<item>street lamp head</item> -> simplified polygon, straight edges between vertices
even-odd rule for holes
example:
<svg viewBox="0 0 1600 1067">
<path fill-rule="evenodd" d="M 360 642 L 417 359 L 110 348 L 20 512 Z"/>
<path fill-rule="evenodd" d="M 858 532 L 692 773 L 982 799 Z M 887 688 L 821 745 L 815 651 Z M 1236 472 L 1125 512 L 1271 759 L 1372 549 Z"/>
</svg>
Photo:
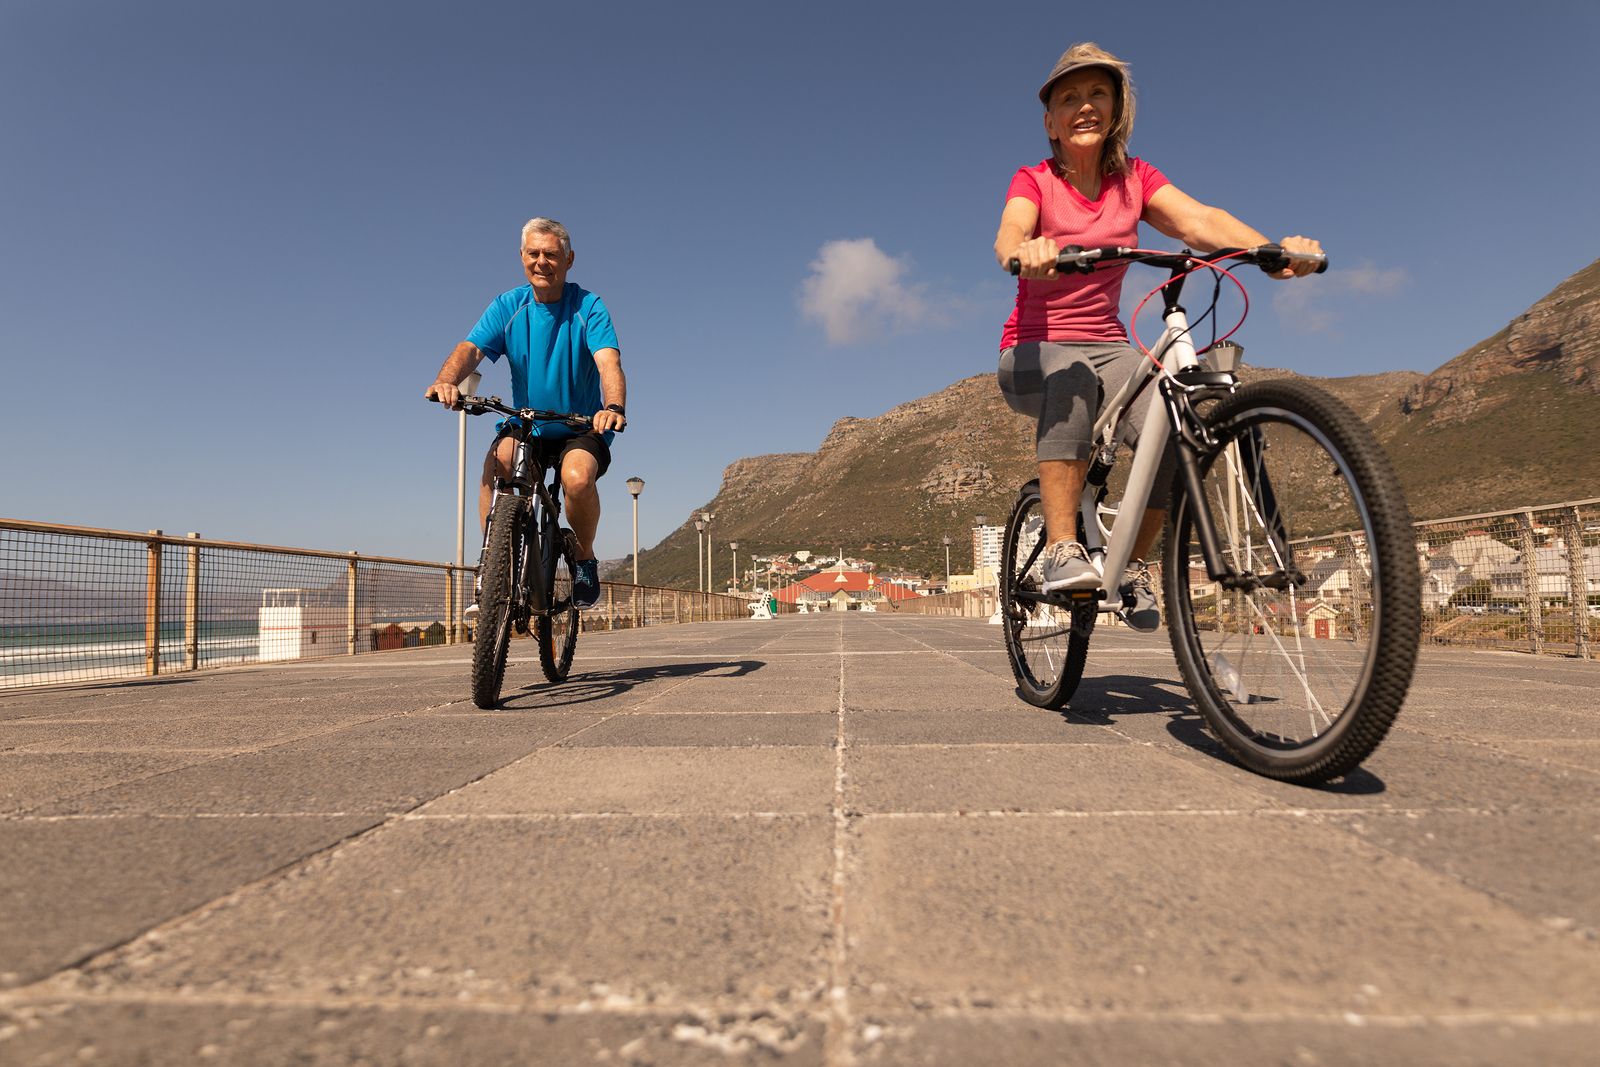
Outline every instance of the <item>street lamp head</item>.
<svg viewBox="0 0 1600 1067">
<path fill-rule="evenodd" d="M 645 484 L 643 479 L 636 477 L 631 477 L 626 481 L 626 485 L 631 495 L 636 499 L 640 494 Z"/>
<path fill-rule="evenodd" d="M 987 514 L 979 514 L 975 516 L 975 524 L 981 527 L 987 525 Z"/>
<path fill-rule="evenodd" d="M 950 535 L 945 535 L 942 540 L 944 547 L 949 548 L 954 543 L 953 539 Z"/>
<path fill-rule="evenodd" d="M 739 543 L 736 541 L 732 541 L 728 543 L 731 550 L 737 551 L 739 547 Z"/>
<path fill-rule="evenodd" d="M 706 525 L 704 521 L 700 520 L 696 520 L 694 525 L 698 533 L 703 533 Z"/>
<path fill-rule="evenodd" d="M 701 518 L 705 523 L 709 524 L 714 517 L 714 514 L 708 511 L 701 511 Z"/>
</svg>

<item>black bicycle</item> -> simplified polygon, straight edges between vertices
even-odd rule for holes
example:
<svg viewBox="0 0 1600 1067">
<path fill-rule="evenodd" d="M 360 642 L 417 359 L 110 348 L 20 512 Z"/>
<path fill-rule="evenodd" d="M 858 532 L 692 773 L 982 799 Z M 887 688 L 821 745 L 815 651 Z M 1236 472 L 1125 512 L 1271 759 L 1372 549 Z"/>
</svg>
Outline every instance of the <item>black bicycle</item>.
<svg viewBox="0 0 1600 1067">
<path fill-rule="evenodd" d="M 1252 772 L 1305 784 L 1348 774 L 1373 752 L 1391 727 L 1409 688 L 1420 638 L 1420 572 L 1408 508 L 1392 466 L 1370 430 L 1345 404 L 1304 380 L 1283 379 L 1241 384 L 1233 370 L 1237 349 L 1221 337 L 1198 351 L 1185 310 L 1177 304 L 1186 278 L 1197 271 L 1215 271 L 1216 289 L 1200 322 L 1213 315 L 1229 263 L 1250 263 L 1272 273 L 1291 261 L 1280 246 L 1206 253 L 1169 253 L 1130 248 L 1069 248 L 1058 257 L 1057 270 L 1088 272 L 1103 264 L 1145 263 L 1171 272 L 1161 288 L 1165 329 L 1141 372 L 1105 403 L 1095 424 L 1096 445 L 1077 512 L 1077 535 L 1102 578 L 1102 588 L 1044 594 L 1041 559 L 1046 542 L 1037 480 L 1024 486 L 1008 522 L 1002 551 L 1001 610 L 1008 652 L 1022 698 L 1040 707 L 1065 707 L 1081 680 L 1097 615 L 1133 606 L 1130 589 L 1122 580 L 1163 452 L 1174 448 L 1177 468 L 1164 536 L 1163 585 L 1168 629 L 1181 674 L 1199 710 L 1222 743 Z M 1124 413 L 1153 381 L 1159 397 L 1150 407 L 1119 504 L 1106 501 Z"/>
<path fill-rule="evenodd" d="M 462 410 L 473 416 L 493 412 L 517 419 L 503 430 L 516 441 L 510 478 L 496 477 L 478 573 L 478 615 L 473 639 L 472 692 L 474 703 L 485 710 L 498 706 L 504 679 L 511 633 L 534 633 L 542 672 L 551 683 L 563 682 L 568 676 L 580 628 L 579 610 L 573 600 L 572 582 L 577 560 L 574 534 L 560 525 L 560 439 L 544 439 L 537 435 L 539 423 L 559 423 L 583 433 L 593 429 L 589 416 L 509 407 L 497 397 L 461 396 Z"/>
</svg>

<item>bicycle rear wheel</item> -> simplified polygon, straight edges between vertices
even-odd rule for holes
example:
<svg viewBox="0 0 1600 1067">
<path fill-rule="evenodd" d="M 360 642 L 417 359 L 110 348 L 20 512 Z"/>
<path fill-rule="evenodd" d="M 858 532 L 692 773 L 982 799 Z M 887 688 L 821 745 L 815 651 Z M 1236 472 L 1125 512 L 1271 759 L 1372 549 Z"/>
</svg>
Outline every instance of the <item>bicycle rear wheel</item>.
<svg viewBox="0 0 1600 1067">
<path fill-rule="evenodd" d="M 526 519 L 529 504 L 525 498 L 507 495 L 499 499 L 490 515 L 485 549 L 481 563 L 481 588 L 471 670 L 473 702 L 480 708 L 491 709 L 498 706 L 505 671 L 510 636 L 518 616 L 518 593 L 526 561 Z"/>
<path fill-rule="evenodd" d="M 1197 505 L 1178 480 L 1166 535 L 1164 579 L 1172 644 L 1188 690 L 1218 738 L 1248 769 L 1269 777 L 1306 784 L 1350 773 L 1380 744 L 1403 703 L 1414 668 L 1420 625 L 1420 577 L 1410 519 L 1401 488 L 1379 443 L 1349 407 L 1308 383 L 1282 379 L 1248 386 L 1217 402 L 1205 417 L 1218 447 L 1200 459 L 1202 488 L 1226 564 L 1265 583 L 1231 590 L 1209 580 L 1196 530 Z"/>
<path fill-rule="evenodd" d="M 1036 706 L 1055 709 L 1065 706 L 1078 687 L 1085 667 L 1088 645 L 1098 613 L 1092 599 L 1075 606 L 1042 601 L 1041 594 L 1045 529 L 1037 491 L 1023 490 L 1009 520 L 1002 549 L 1001 600 L 1000 610 L 1007 650 L 1022 699 Z"/>
<path fill-rule="evenodd" d="M 575 555 L 570 531 L 557 529 L 554 533 L 560 549 L 548 555 L 550 562 L 546 564 L 547 588 L 549 592 L 549 612 L 539 615 L 536 628 L 541 667 L 547 679 L 553 683 L 564 681 L 568 677 L 580 626 L 579 611 L 572 600 L 572 579 L 575 569 Z"/>
</svg>

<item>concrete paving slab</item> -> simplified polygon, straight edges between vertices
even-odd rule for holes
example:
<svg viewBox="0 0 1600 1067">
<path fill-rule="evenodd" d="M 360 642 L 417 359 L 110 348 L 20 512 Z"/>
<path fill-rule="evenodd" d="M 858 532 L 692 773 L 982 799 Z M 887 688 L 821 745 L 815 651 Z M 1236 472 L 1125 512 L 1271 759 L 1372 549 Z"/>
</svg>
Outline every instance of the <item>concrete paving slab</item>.
<svg viewBox="0 0 1600 1067">
<path fill-rule="evenodd" d="M 1557 764 L 1600 773 L 1600 741 L 1519 741 L 1497 740 L 1488 745 L 1495 750 L 1543 764 Z"/>
<path fill-rule="evenodd" d="M 448 1005 L 422 1007 L 216 1003 L 46 1001 L 0 1009 L 0 1058 L 10 1067 L 47 1067 L 83 1063 L 153 1067 L 179 1063 L 235 1065 L 294 1064 L 304 1067 L 399 1064 L 409 1067 L 458 1067 L 463 1064 L 649 1064 L 661 1067 L 688 1067 L 713 1062 L 734 1067 L 781 1062 L 806 1067 L 823 1062 L 823 1026 L 814 1020 L 762 1012 L 745 1016 L 687 1012 L 645 1013 L 596 1009 L 579 1012 L 530 1012 L 504 1007 L 471 1008 Z"/>
<path fill-rule="evenodd" d="M 847 795 L 851 810 L 866 813 L 903 812 L 982 812 L 1252 810 L 1266 806 L 1258 793 L 1180 761 L 1156 757 L 1139 746 L 1106 744 L 1001 746 L 968 744 L 934 747 L 864 746 L 846 751 Z"/>
<path fill-rule="evenodd" d="M 147 752 L 143 753 L 98 752 L 50 753 L 0 752 L 0 813 L 19 812 L 82 793 L 144 778 L 151 775 L 215 758 L 212 754 Z"/>
<path fill-rule="evenodd" d="M 778 713 L 768 714 L 714 713 L 641 713 L 614 716 L 562 743 L 562 747 L 649 746 L 831 746 L 836 738 L 837 722 L 835 715 Z"/>
<path fill-rule="evenodd" d="M 297 749 L 288 747 L 242 754 L 69 798 L 37 809 L 39 815 L 134 814 L 390 813 L 404 811 L 477 779 L 528 753 L 535 745 L 481 746 L 431 746 L 355 748 L 330 747 Z"/>
<path fill-rule="evenodd" d="M 1017 702 L 1017 706 L 988 706 L 954 710 L 904 711 L 882 711 L 848 708 L 845 717 L 845 731 L 850 745 L 942 744 L 1128 744 L 1128 740 L 1098 725 L 1072 720 L 1063 714 L 1032 708 Z"/>
<path fill-rule="evenodd" d="M 1281 804 L 1290 808 L 1397 810 L 1444 808 L 1480 810 L 1530 810 L 1600 806 L 1600 779 L 1589 772 L 1554 764 L 1538 764 L 1464 741 L 1391 735 L 1362 767 L 1346 779 L 1316 787 L 1290 785 L 1254 776 L 1230 763 L 1225 755 L 1212 754 L 1188 743 L 1187 738 L 1175 738 L 1163 749 L 1186 760 L 1207 764 Z"/>
<path fill-rule="evenodd" d="M 1304 818 L 1280 816 L 1131 816 L 1099 819 L 929 816 L 863 820 L 852 883 L 860 886 L 846 915 L 858 1013 L 921 1004 L 954 1007 L 971 1004 L 1087 1011 L 1216 1012 L 1228 1017 L 1266 1012 L 1390 1014 L 1460 1012 L 1593 1012 L 1600 1008 L 1600 953 L 1455 883 Z"/>
<path fill-rule="evenodd" d="M 7 918 L 0 926 L 0 988 L 23 985 L 119 943 L 377 823 L 373 817 L 345 816 L 207 819 L 0 819 L 0 910 Z"/>
<path fill-rule="evenodd" d="M 1469 812 L 1370 813 L 1326 816 L 1327 821 L 1358 836 L 1364 842 L 1410 860 L 1501 901 L 1526 916 L 1558 930 L 1569 930 L 1600 949 L 1600 809 L 1503 813 Z"/>
<path fill-rule="evenodd" d="M 711 1008 L 777 1000 L 797 1008 L 819 997 L 826 979 L 833 827 L 821 818 L 728 819 L 685 818 L 405 820 L 304 865 L 295 875 L 253 889 L 164 931 L 159 941 L 141 940 L 97 960 L 56 985 L 83 993 L 99 991 L 234 993 L 258 996 L 395 997 L 447 1003 L 455 998 L 519 1002 L 541 1010 L 615 995 L 625 1005 Z"/>
<path fill-rule="evenodd" d="M 1371 1067 L 1380 1063 L 1413 1067 L 1504 1067 L 1513 1063 L 1574 1067 L 1591 1064 L 1600 1026 L 1592 1021 L 1531 1022 L 1511 1019 L 1325 1018 L 1246 1020 L 1219 1018 L 1199 1020 L 1074 1018 L 1058 1019 L 979 1011 L 968 1017 L 918 1017 L 885 1019 L 871 1032 L 877 1040 L 863 1044 L 859 1061 L 885 1067 L 962 1067 L 986 1062 L 1018 1067 L 1071 1064 L 1075 1067 L 1127 1067 L 1134 1064 L 1158 1064 L 1176 1067 L 1236 1067 L 1243 1064 L 1302 1065 L 1306 1067 Z"/>
<path fill-rule="evenodd" d="M 418 815 L 577 813 L 694 814 L 733 814 L 753 812 L 826 815 L 832 801 L 836 773 L 834 753 L 825 748 L 546 748 L 485 778 L 426 805 Z"/>
<path fill-rule="evenodd" d="M 138 751 L 157 752 L 171 749 L 233 751 L 283 743 L 324 734 L 340 727 L 342 720 L 316 714 L 267 712 L 258 714 L 226 716 L 196 716 L 172 720 L 132 722 L 60 723 L 65 735 L 58 739 L 41 739 L 24 746 L 24 751 Z"/>
</svg>

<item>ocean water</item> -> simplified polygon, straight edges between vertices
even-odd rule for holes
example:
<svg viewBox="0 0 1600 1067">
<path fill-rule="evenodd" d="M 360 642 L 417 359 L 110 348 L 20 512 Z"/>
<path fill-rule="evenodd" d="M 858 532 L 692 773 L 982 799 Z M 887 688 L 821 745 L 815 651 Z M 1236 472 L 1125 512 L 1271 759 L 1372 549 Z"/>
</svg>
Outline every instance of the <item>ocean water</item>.
<svg viewBox="0 0 1600 1067">
<path fill-rule="evenodd" d="M 104 679 L 143 675 L 145 668 L 145 633 L 142 625 L 92 625 L 0 626 L 0 687 L 13 687 L 55 681 Z M 200 666 L 213 666 L 254 661 L 258 650 L 258 627 L 255 621 L 202 622 L 198 644 Z M 162 670 L 181 668 L 185 662 L 183 625 L 162 626 L 160 636 Z"/>
</svg>

